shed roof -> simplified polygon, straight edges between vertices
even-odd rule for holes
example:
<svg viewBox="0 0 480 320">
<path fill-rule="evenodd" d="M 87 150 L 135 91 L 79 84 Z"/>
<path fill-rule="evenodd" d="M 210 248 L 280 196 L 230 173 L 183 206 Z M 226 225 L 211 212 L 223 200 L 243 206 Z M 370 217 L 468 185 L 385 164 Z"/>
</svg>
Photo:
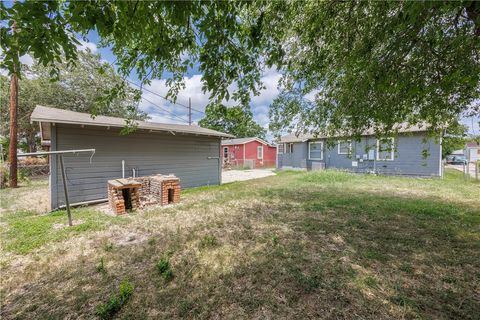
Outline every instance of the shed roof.
<svg viewBox="0 0 480 320">
<path fill-rule="evenodd" d="M 474 142 L 470 142 L 466 143 L 466 148 L 480 148 L 480 143 Z"/>
<path fill-rule="evenodd" d="M 256 137 L 248 137 L 246 138 L 242 138 L 230 139 L 222 140 L 222 145 L 233 145 L 244 144 L 253 141 L 257 141 L 263 144 L 268 145 L 273 145 L 260 138 Z"/>
<path fill-rule="evenodd" d="M 59 123 L 109 127 L 125 127 L 127 124 L 126 119 L 122 118 L 106 116 L 97 116 L 93 119 L 90 114 L 37 105 L 31 116 L 31 121 L 37 121 L 41 123 Z M 225 133 L 201 127 L 194 125 L 170 124 L 145 121 L 134 121 L 134 124 L 140 129 L 145 129 L 155 131 L 161 131 L 199 135 L 225 137 L 233 137 L 232 135 Z"/>
<path fill-rule="evenodd" d="M 328 136 L 323 135 L 315 136 L 312 134 L 297 135 L 295 134 L 287 134 L 289 135 L 282 136 L 278 142 L 280 143 L 302 142 L 314 139 L 320 139 L 333 138 Z M 414 126 L 406 124 L 398 124 L 393 128 L 399 132 L 397 133 L 420 132 L 427 131 L 427 125 L 414 125 Z M 375 133 L 373 128 L 366 131 L 362 134 L 363 136 L 374 135 Z"/>
</svg>

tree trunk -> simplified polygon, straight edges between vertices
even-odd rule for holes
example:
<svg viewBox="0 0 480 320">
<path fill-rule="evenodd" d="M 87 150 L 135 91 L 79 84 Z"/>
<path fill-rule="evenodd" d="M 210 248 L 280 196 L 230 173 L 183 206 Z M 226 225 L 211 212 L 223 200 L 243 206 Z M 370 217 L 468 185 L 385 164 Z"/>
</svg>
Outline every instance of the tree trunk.
<svg viewBox="0 0 480 320">
<path fill-rule="evenodd" d="M 15 188 L 18 186 L 17 181 L 17 124 L 18 98 L 18 79 L 16 73 L 11 75 L 10 88 L 10 130 L 9 134 L 10 138 L 9 149 L 9 161 L 10 165 L 9 172 L 9 185 L 11 188 Z"/>
<path fill-rule="evenodd" d="M 36 132 L 32 131 L 28 131 L 25 137 L 27 144 L 29 153 L 32 153 L 37 151 L 36 138 Z"/>
</svg>

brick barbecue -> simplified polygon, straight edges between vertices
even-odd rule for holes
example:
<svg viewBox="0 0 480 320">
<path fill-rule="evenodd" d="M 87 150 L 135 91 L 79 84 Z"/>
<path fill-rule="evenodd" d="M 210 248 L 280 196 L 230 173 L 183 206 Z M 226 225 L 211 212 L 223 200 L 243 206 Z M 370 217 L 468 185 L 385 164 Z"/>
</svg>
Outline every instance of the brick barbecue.
<svg viewBox="0 0 480 320">
<path fill-rule="evenodd" d="M 151 205 L 156 204 L 165 205 L 179 202 L 181 189 L 180 184 L 180 179 L 172 174 L 168 175 L 158 175 L 148 176 L 125 179 L 108 180 L 108 197 L 110 206 L 114 213 L 118 215 L 124 214 L 129 210 L 133 210 L 140 209 L 147 205 Z"/>
</svg>

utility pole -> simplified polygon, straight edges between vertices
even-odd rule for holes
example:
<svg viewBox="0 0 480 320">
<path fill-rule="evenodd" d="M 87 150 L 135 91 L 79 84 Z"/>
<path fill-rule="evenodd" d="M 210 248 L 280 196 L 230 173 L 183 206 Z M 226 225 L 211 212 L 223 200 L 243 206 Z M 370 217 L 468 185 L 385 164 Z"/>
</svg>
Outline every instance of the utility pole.
<svg viewBox="0 0 480 320">
<path fill-rule="evenodd" d="M 192 125 L 192 114 L 191 103 L 191 99 L 189 96 L 189 103 L 188 107 L 189 113 L 189 125 Z"/>
<path fill-rule="evenodd" d="M 13 73 L 11 74 L 10 87 L 10 129 L 9 134 L 10 138 L 9 147 L 9 185 L 11 188 L 15 188 L 18 186 L 17 179 L 17 123 L 18 101 L 18 84 L 17 69 L 15 65 L 13 68 Z M 12 28 L 14 34 L 16 30 L 16 23 L 14 20 Z"/>
</svg>

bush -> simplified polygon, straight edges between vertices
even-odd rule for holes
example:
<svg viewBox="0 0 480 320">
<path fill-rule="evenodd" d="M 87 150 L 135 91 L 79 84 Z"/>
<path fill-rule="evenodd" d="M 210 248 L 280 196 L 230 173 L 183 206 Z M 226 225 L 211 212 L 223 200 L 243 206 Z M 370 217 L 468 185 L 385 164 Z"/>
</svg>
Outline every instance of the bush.
<svg viewBox="0 0 480 320">
<path fill-rule="evenodd" d="M 118 294 L 111 296 L 108 302 L 97 306 L 96 315 L 103 319 L 111 319 L 121 308 L 130 298 L 133 293 L 134 288 L 132 284 L 125 278 L 120 284 Z"/>
</svg>

